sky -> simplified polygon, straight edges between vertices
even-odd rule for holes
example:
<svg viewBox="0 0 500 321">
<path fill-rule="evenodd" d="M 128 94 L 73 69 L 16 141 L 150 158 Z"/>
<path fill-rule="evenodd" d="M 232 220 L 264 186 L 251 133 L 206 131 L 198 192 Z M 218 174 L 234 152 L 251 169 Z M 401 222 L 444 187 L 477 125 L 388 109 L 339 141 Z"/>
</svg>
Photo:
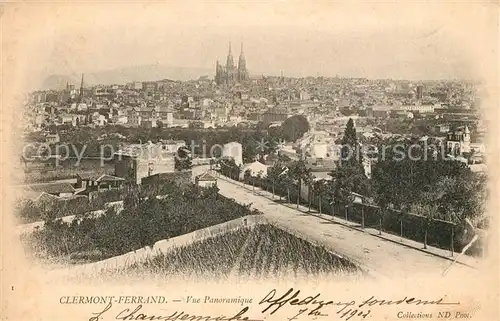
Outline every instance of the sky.
<svg viewBox="0 0 500 321">
<path fill-rule="evenodd" d="M 218 2 L 187 2 L 137 4 L 95 3 L 89 2 L 67 5 L 60 3 L 29 5 L 22 7 L 23 19 L 6 27 L 14 26 L 12 35 L 23 34 L 24 46 L 17 46 L 25 60 L 24 73 L 33 73 L 42 78 L 52 74 L 78 74 L 141 65 L 159 64 L 165 66 L 215 69 L 215 59 L 225 62 L 229 41 L 236 61 L 243 41 L 248 70 L 252 74 L 279 75 L 282 70 L 285 76 L 331 76 L 406 79 L 435 79 L 473 77 L 487 60 L 477 58 L 487 45 L 492 17 L 485 7 L 463 4 L 439 5 L 426 2 L 402 4 L 357 2 L 353 5 L 341 3 L 284 1 L 229 4 Z"/>
</svg>

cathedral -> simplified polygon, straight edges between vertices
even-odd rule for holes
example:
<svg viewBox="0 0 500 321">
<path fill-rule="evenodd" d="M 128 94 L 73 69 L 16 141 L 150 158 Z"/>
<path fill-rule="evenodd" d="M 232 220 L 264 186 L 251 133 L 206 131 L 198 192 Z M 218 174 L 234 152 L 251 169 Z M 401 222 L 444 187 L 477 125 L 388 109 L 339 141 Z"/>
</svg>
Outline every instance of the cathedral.
<svg viewBox="0 0 500 321">
<path fill-rule="evenodd" d="M 235 66 L 231 50 L 231 43 L 229 43 L 229 50 L 226 62 L 226 66 L 221 65 L 217 59 L 216 66 L 216 70 L 215 81 L 217 85 L 223 85 L 232 86 L 237 83 L 241 83 L 247 81 L 249 78 L 248 72 L 246 68 L 246 62 L 243 51 L 243 43 L 241 46 L 241 52 L 239 57 L 238 66 Z"/>
</svg>

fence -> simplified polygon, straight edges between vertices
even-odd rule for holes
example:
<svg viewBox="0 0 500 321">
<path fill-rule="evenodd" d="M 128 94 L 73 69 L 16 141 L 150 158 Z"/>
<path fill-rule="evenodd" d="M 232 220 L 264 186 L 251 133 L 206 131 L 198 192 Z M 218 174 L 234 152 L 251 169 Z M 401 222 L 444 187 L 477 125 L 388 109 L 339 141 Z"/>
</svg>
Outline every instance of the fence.
<svg viewBox="0 0 500 321">
<path fill-rule="evenodd" d="M 422 216 L 390 209 L 383 210 L 377 206 L 360 203 L 355 203 L 350 205 L 334 203 L 331 202 L 331 197 L 321 197 L 321 212 L 327 214 L 345 219 L 352 222 L 358 223 L 360 228 L 375 228 L 387 233 L 401 236 L 401 237 L 423 243 L 426 237 L 425 232 L 427 229 L 427 245 L 448 250 L 452 253 L 461 251 L 470 240 L 472 236 L 466 236 L 464 228 L 451 222 L 440 220 L 427 218 Z M 278 198 L 286 200 L 290 203 L 308 206 L 315 210 L 319 211 L 319 196 L 314 196 L 309 202 L 299 197 L 299 184 L 291 184 L 287 187 L 278 184 L 274 184 L 274 193 Z M 273 183 L 269 178 L 249 177 L 244 178 L 245 183 L 273 193 Z M 481 238 L 466 251 L 466 254 L 473 255 L 482 255 L 482 248 L 486 241 L 485 239 Z"/>
</svg>

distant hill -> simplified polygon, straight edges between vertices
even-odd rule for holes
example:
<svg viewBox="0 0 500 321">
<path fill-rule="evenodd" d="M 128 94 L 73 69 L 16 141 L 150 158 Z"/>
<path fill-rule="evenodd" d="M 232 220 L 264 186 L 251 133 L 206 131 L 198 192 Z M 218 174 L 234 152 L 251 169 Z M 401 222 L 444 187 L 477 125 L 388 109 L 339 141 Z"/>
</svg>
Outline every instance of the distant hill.
<svg viewBox="0 0 500 321">
<path fill-rule="evenodd" d="M 147 65 L 128 67 L 94 72 L 85 74 L 84 79 L 85 85 L 90 86 L 98 85 L 123 84 L 134 81 L 144 81 L 171 80 L 183 80 L 197 79 L 201 76 L 212 76 L 213 70 L 207 68 L 185 67 L 174 67 L 164 66 L 157 64 Z M 49 75 L 43 82 L 42 89 L 63 89 L 68 81 L 78 87 L 80 83 L 81 75 Z"/>
<path fill-rule="evenodd" d="M 51 75 L 44 79 L 41 90 L 42 89 L 46 90 L 51 89 L 59 90 L 65 88 L 67 83 L 71 83 L 75 84 L 78 80 L 72 77 L 65 75 Z"/>
</svg>

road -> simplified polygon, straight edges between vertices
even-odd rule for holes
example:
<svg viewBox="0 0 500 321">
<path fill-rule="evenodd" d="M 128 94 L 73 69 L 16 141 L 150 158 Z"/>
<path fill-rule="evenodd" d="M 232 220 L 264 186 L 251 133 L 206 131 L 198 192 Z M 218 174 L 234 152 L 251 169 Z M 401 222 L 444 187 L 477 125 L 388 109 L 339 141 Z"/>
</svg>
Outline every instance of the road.
<svg viewBox="0 0 500 321">
<path fill-rule="evenodd" d="M 446 275 L 448 277 L 463 275 L 471 277 L 477 273 L 476 269 L 456 263 L 449 269 L 452 262 L 451 260 L 428 253 L 361 231 L 311 215 L 306 214 L 295 209 L 293 205 L 287 207 L 259 194 L 265 191 L 252 191 L 251 187 L 245 187 L 240 183 L 220 178 L 217 182 L 221 194 L 242 203 L 248 204 L 262 212 L 270 220 L 282 228 L 292 231 L 312 241 L 322 245 L 342 256 L 347 257 L 369 272 L 379 277 L 406 277 L 410 275 L 415 278 L 443 275 L 444 271 L 448 269 Z M 200 167 L 195 170 L 200 173 L 207 168 Z"/>
</svg>

